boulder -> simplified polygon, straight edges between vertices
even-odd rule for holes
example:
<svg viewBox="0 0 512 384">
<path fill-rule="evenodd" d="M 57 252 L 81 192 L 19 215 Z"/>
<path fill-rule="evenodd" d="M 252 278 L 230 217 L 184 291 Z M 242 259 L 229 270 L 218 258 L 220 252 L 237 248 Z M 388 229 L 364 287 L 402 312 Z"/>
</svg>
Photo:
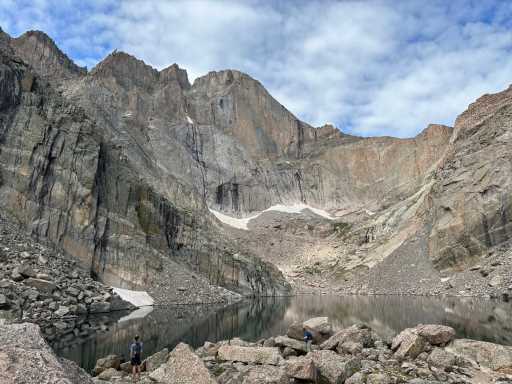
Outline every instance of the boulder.
<svg viewBox="0 0 512 384">
<path fill-rule="evenodd" d="M 124 372 L 120 371 L 118 371 L 114 368 L 108 368 L 100 373 L 97 377 L 101 380 L 108 381 L 112 380 L 112 378 L 117 377 L 115 376 L 119 377 L 125 374 Z"/>
<path fill-rule="evenodd" d="M 303 341 L 304 336 L 303 323 L 299 322 L 293 322 L 288 328 L 287 332 L 287 336 L 294 339 Z"/>
<path fill-rule="evenodd" d="M 289 347 L 285 347 L 282 351 L 281 353 L 282 357 L 286 359 L 293 356 L 297 356 L 297 354 L 298 354 L 296 350 Z"/>
<path fill-rule="evenodd" d="M 306 343 L 303 341 L 296 340 L 286 336 L 279 336 L 274 339 L 275 343 L 275 345 L 283 347 L 288 347 L 298 351 L 307 352 Z"/>
<path fill-rule="evenodd" d="M 362 352 L 363 348 L 363 344 L 359 342 L 348 341 L 340 344 L 338 344 L 337 349 L 336 349 L 339 354 L 349 354 L 356 355 Z"/>
<path fill-rule="evenodd" d="M 91 377 L 74 363 L 57 357 L 52 350 L 44 340 L 37 325 L 28 323 L 5 325 L 0 320 L 0 384 L 45 384 L 68 383 L 93 384 Z"/>
<path fill-rule="evenodd" d="M 346 382 L 344 381 L 361 369 L 361 363 L 360 359 L 353 357 L 341 356 L 330 350 L 317 350 L 319 351 L 314 351 L 307 355 L 307 357 L 311 357 L 315 366 L 317 367 L 320 378 L 328 383 L 336 384 Z"/>
<path fill-rule="evenodd" d="M 47 293 L 51 293 L 58 287 L 53 282 L 46 280 L 45 280 L 38 278 L 27 278 L 23 283 L 28 286 L 30 286 Z"/>
<path fill-rule="evenodd" d="M 374 343 L 370 329 L 362 325 L 353 325 L 353 326 L 343 329 L 337 332 L 332 336 L 320 345 L 321 349 L 333 350 L 337 348 L 339 344 L 350 342 L 357 343 L 361 344 L 364 348 L 372 347 Z"/>
<path fill-rule="evenodd" d="M 434 348 L 430 354 L 427 359 L 427 363 L 432 366 L 439 367 L 447 367 L 457 365 L 458 360 L 456 355 L 445 350 L 441 348 Z"/>
<path fill-rule="evenodd" d="M 260 366 L 254 366 L 249 368 L 247 372 L 243 376 L 243 380 L 241 384 L 289 384 L 289 379 L 285 371 L 282 367 L 278 367 L 270 365 L 262 365 Z"/>
<path fill-rule="evenodd" d="M 484 367 L 494 370 L 504 370 L 512 367 L 512 347 L 487 342 L 464 339 L 456 339 L 445 349 L 465 359 L 472 361 Z"/>
<path fill-rule="evenodd" d="M 58 310 L 55 311 L 54 314 L 57 317 L 63 317 L 69 314 L 70 312 L 70 311 L 69 307 L 60 305 Z"/>
<path fill-rule="evenodd" d="M 313 334 L 313 338 L 315 343 L 319 344 L 328 339 L 332 334 L 332 327 L 329 321 L 328 317 L 317 317 L 308 320 L 303 323 L 303 326 L 310 330 Z"/>
<path fill-rule="evenodd" d="M 24 278 L 28 278 L 30 277 L 34 278 L 36 277 L 36 273 L 32 267 L 29 264 L 25 263 L 26 264 L 21 264 L 18 268 L 18 273 L 24 277 Z"/>
<path fill-rule="evenodd" d="M 415 328 L 418 334 L 426 339 L 430 344 L 435 345 L 443 345 L 449 342 L 454 339 L 455 335 L 455 331 L 452 327 L 441 325 L 433 324 L 429 324 L 425 325 L 421 324 Z"/>
<path fill-rule="evenodd" d="M 316 332 L 323 334 L 328 334 L 332 332 L 332 327 L 329 321 L 328 317 L 317 317 L 308 320 L 303 323 L 303 326 L 313 330 Z"/>
<path fill-rule="evenodd" d="M 125 372 L 127 373 L 131 373 L 132 371 L 132 366 L 130 361 L 126 361 L 128 362 L 121 363 L 120 366 L 120 370 Z"/>
<path fill-rule="evenodd" d="M 288 360 L 285 365 L 286 374 L 290 377 L 301 380 L 316 381 L 317 379 L 317 370 L 315 365 L 313 361 L 310 357 L 300 357 L 292 360 Z"/>
<path fill-rule="evenodd" d="M 109 312 L 111 308 L 110 303 L 106 302 L 94 302 L 90 305 L 89 312 L 92 313 L 104 313 Z"/>
<path fill-rule="evenodd" d="M 345 381 L 345 384 L 365 384 L 366 382 L 366 375 L 361 372 L 357 372 Z"/>
<path fill-rule="evenodd" d="M 192 350 L 187 344 L 179 343 L 169 355 L 168 361 L 157 369 L 150 373 L 149 377 L 153 380 L 163 384 L 174 384 L 178 383 L 183 384 L 215 384 L 216 382 L 202 361 Z"/>
<path fill-rule="evenodd" d="M 166 348 L 146 358 L 144 362 L 146 369 L 147 372 L 151 372 L 155 370 L 161 366 L 162 364 L 166 363 L 167 360 L 169 356 L 169 350 Z"/>
<path fill-rule="evenodd" d="M 252 347 L 256 346 L 254 343 L 248 342 L 237 337 L 230 340 L 229 341 L 229 345 L 237 346 Z"/>
<path fill-rule="evenodd" d="M 302 323 L 298 322 L 294 322 L 288 327 L 287 334 L 288 337 L 297 340 L 303 340 L 304 334 L 304 327 L 307 327 L 312 333 L 314 338 L 314 342 L 319 344 L 327 339 L 331 336 L 332 332 L 332 327 L 329 321 L 328 317 L 317 317 L 308 320 Z"/>
<path fill-rule="evenodd" d="M 424 351 L 426 344 L 425 339 L 421 336 L 416 333 L 414 329 L 406 329 L 393 339 L 392 345 L 392 349 L 395 350 L 396 348 L 395 357 L 400 359 L 409 358 L 415 358 Z"/>
<path fill-rule="evenodd" d="M 121 362 L 121 357 L 117 355 L 113 354 L 111 354 L 104 358 L 101 358 L 97 360 L 95 367 L 93 371 L 95 375 L 98 375 L 104 371 L 110 368 L 114 368 L 115 370 L 119 370 Z"/>
<path fill-rule="evenodd" d="M 384 373 L 372 373 L 367 376 L 366 381 L 367 384 L 391 384 L 392 382 L 390 376 Z"/>
<path fill-rule="evenodd" d="M 19 282 L 23 280 L 24 278 L 19 272 L 19 268 L 17 267 L 13 269 L 11 273 L 11 279 L 16 282 Z"/>
<path fill-rule="evenodd" d="M 4 294 L 0 294 L 0 308 L 2 308 L 7 307 L 9 303 L 7 298 Z"/>
<path fill-rule="evenodd" d="M 223 345 L 218 349 L 218 353 L 217 355 L 219 360 L 228 361 L 237 361 L 252 364 L 279 365 L 282 360 L 282 358 L 277 347 L 248 347 L 227 345 Z"/>
</svg>

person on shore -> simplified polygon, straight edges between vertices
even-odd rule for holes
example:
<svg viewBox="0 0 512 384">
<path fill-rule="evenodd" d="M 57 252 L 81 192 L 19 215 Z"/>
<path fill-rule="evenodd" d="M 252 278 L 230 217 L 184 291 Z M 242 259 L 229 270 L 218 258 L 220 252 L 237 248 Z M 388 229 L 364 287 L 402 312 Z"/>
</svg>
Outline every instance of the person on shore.
<svg viewBox="0 0 512 384">
<path fill-rule="evenodd" d="M 140 377 L 140 368 L 143 349 L 143 344 L 140 340 L 140 338 L 137 334 L 134 338 L 134 340 L 130 346 L 130 359 L 132 367 L 132 379 L 135 383 Z"/>
<path fill-rule="evenodd" d="M 313 335 L 307 327 L 305 327 L 303 328 L 304 334 L 304 340 L 306 343 L 306 350 L 307 352 L 311 352 L 311 347 L 313 339 Z"/>
</svg>

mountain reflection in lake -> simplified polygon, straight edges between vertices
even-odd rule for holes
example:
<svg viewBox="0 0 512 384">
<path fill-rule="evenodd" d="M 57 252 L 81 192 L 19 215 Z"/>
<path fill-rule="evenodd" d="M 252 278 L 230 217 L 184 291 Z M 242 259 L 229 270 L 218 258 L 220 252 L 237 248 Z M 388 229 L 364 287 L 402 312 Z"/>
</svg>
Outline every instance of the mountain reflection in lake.
<svg viewBox="0 0 512 384">
<path fill-rule="evenodd" d="M 422 323 L 435 323 L 449 325 L 456 329 L 458 336 L 504 344 L 512 345 L 511 311 L 512 304 L 503 302 L 470 298 L 447 298 L 384 296 L 298 296 L 282 298 L 263 298 L 239 303 L 226 307 L 200 305 L 196 306 L 173 306 L 141 309 L 115 321 L 107 331 L 87 340 L 76 340 L 76 344 L 63 348 L 57 348 L 57 353 L 80 364 L 84 368 L 90 371 L 98 358 L 114 353 L 126 356 L 130 340 L 138 333 L 144 342 L 144 352 L 146 356 L 167 347 L 171 349 L 181 341 L 197 347 L 208 341 L 216 341 L 238 337 L 250 341 L 285 333 L 290 323 L 318 316 L 329 316 L 335 328 L 347 327 L 355 323 L 365 323 L 387 340 L 403 329 Z"/>
</svg>

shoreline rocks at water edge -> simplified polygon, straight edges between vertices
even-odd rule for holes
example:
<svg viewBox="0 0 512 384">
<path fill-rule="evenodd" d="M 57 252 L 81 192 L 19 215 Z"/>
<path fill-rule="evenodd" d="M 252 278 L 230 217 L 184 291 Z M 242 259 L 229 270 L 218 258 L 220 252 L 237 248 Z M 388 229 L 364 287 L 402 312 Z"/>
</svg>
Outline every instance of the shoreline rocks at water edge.
<svg viewBox="0 0 512 384">
<path fill-rule="evenodd" d="M 265 384 L 315 383 L 380 384 L 496 383 L 512 381 L 512 347 L 479 341 L 455 338 L 455 330 L 448 326 L 433 324 L 421 324 L 413 328 L 405 329 L 389 341 L 383 340 L 370 328 L 360 323 L 334 332 L 326 316 L 299 323 L 293 323 L 289 328 L 286 335 L 272 337 L 255 342 L 248 342 L 237 338 L 216 343 L 207 342 L 194 352 L 188 345 L 181 343 L 170 353 L 165 349 L 147 358 L 144 362 L 141 383 L 151 383 L 168 384 L 172 383 Z M 119 384 L 130 383 L 129 363 L 120 364 L 120 370 L 104 368 L 94 380 L 98 384 Z M 313 331 L 314 341 L 311 352 L 307 353 L 302 337 L 302 328 L 305 324 Z M 110 357 L 110 361 L 114 361 L 116 357 Z"/>
<path fill-rule="evenodd" d="M 248 342 L 237 338 L 216 343 L 207 342 L 194 351 L 190 346 L 180 342 L 172 351 L 165 349 L 144 359 L 140 384 L 165 384 L 175 383 L 188 384 L 297 384 L 301 383 L 354 384 L 373 384 L 504 383 L 512 381 L 512 347 L 472 340 L 455 338 L 455 331 L 450 327 L 433 324 L 420 325 L 403 330 L 390 341 L 383 340 L 370 328 L 361 324 L 326 333 L 328 322 L 324 317 L 307 322 L 319 325 L 312 331 L 317 338 L 321 335 L 323 341 L 314 343 L 311 352 L 306 353 L 302 343 L 297 334 L 298 323 L 291 326 L 286 336 L 277 336 L 255 342 Z M 0 322 L 0 382 L 8 384 L 22 382 L 28 384 L 46 384 L 60 382 L 83 384 L 127 384 L 131 382 L 130 362 L 123 362 L 120 356 L 111 355 L 99 360 L 94 371 L 96 377 L 92 378 L 72 362 L 57 357 L 43 339 L 36 324 L 7 324 Z"/>
</svg>

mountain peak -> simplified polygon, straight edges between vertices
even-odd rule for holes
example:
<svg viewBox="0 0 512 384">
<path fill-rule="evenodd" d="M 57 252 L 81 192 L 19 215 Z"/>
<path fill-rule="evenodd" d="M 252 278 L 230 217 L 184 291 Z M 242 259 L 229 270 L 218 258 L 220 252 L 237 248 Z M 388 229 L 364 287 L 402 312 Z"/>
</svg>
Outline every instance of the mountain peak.
<svg viewBox="0 0 512 384">
<path fill-rule="evenodd" d="M 63 52 L 59 49 L 55 43 L 46 33 L 39 31 L 31 30 L 16 38 L 10 40 L 10 45 L 18 56 L 29 65 L 42 77 L 49 81 L 59 81 L 81 76 L 86 74 L 86 69 L 78 66 Z"/>
<path fill-rule="evenodd" d="M 160 81 L 165 83 L 166 82 L 174 80 L 177 80 L 180 85 L 182 89 L 188 89 L 191 87 L 186 70 L 179 67 L 178 64 L 175 63 L 170 66 L 166 68 L 159 72 Z"/>
</svg>

